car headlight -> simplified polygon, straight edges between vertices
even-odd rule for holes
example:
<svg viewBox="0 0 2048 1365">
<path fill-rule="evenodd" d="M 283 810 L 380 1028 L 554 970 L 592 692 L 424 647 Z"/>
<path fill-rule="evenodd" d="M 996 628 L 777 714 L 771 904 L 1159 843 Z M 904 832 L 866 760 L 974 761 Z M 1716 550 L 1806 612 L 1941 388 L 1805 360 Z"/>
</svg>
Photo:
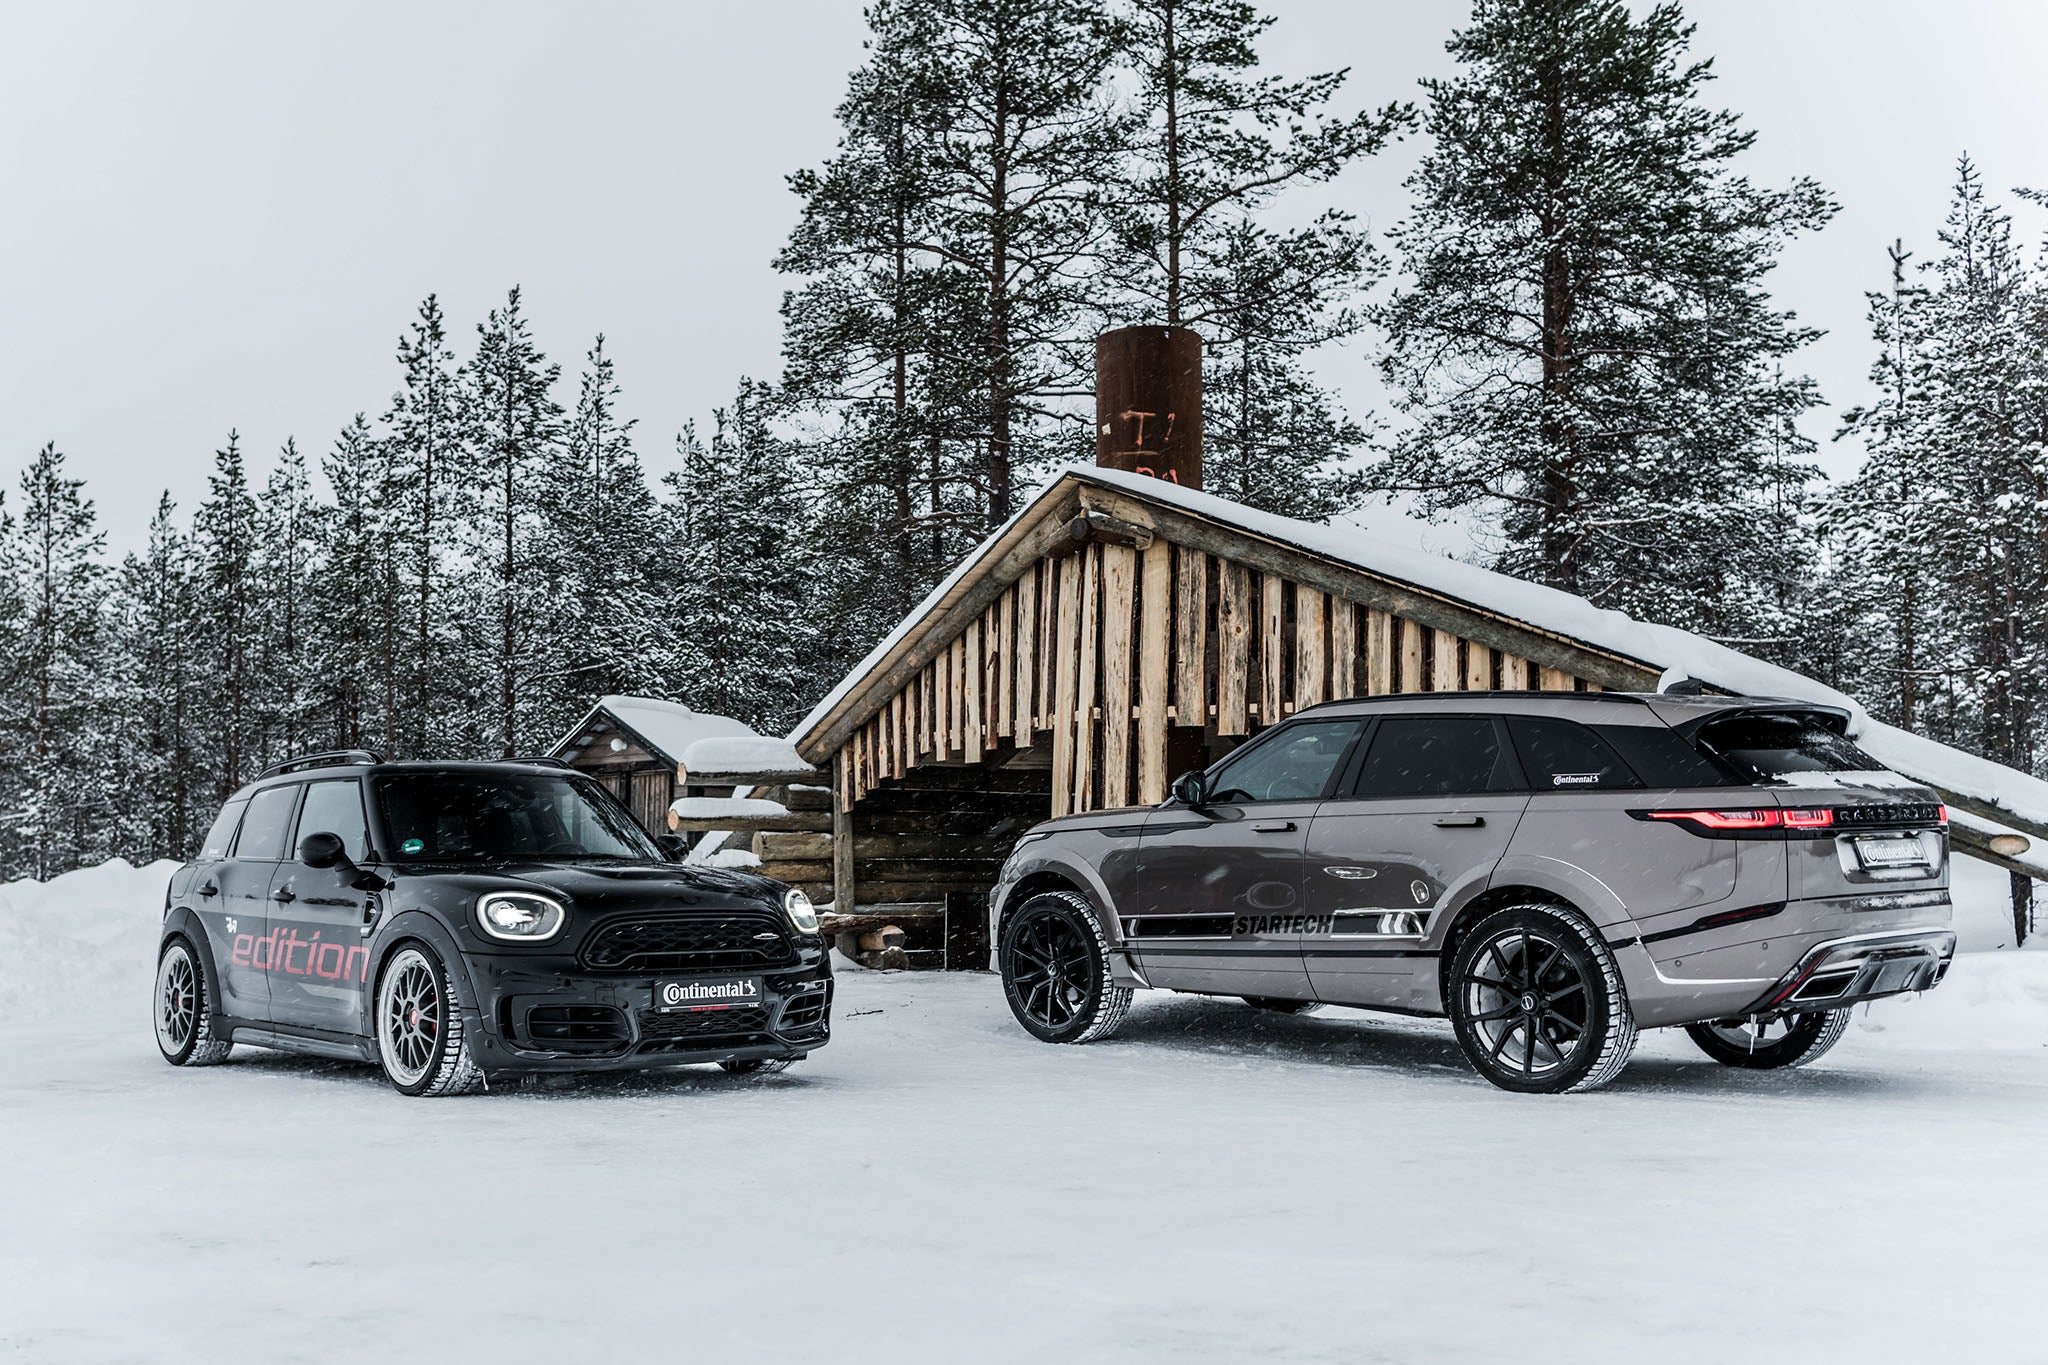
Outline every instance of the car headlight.
<svg viewBox="0 0 2048 1365">
<path fill-rule="evenodd" d="M 474 909 L 479 927 L 488 935 L 499 940 L 532 942 L 550 938 L 560 930 L 566 918 L 564 907 L 553 899 L 539 894 L 520 892 L 492 892 L 479 898 Z"/>
<path fill-rule="evenodd" d="M 806 894 L 801 889 L 789 889 L 783 899 L 783 909 L 794 927 L 802 933 L 816 933 L 819 929 L 819 921 L 815 908 Z"/>
</svg>

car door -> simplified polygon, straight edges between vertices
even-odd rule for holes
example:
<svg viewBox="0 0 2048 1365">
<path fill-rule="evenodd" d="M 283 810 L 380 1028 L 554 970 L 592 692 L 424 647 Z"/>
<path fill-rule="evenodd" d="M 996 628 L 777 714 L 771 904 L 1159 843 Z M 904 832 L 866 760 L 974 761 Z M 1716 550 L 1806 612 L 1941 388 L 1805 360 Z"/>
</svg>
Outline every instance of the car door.
<svg viewBox="0 0 2048 1365">
<path fill-rule="evenodd" d="M 1199 809 L 1176 805 L 1156 812 L 1144 827 L 1138 854 L 1136 913 L 1126 918 L 1125 928 L 1147 978 L 1158 986 L 1195 992 L 1294 999 L 1311 999 L 1303 964 L 1302 851 L 1310 823 L 1364 727 L 1357 717 L 1291 721 L 1232 754 L 1207 775 L 1213 798 Z"/>
<path fill-rule="evenodd" d="M 248 801 L 246 797 L 228 801 L 204 837 L 201 849 L 186 872 L 180 874 L 173 888 L 183 883 L 185 903 L 194 911 L 207 936 L 216 972 L 220 979 L 221 1010 L 238 1018 L 263 1019 L 267 1008 L 267 984 L 262 973 L 252 963 L 254 941 L 266 931 L 262 914 L 230 913 L 223 898 L 222 881 Z"/>
<path fill-rule="evenodd" d="M 1310 916 L 1329 918 L 1330 933 L 1305 944 L 1305 967 L 1318 999 L 1332 1003 L 1405 1009 L 1428 1008 L 1429 1002 L 1415 1000 L 1415 968 L 1431 917 L 1484 886 L 1506 849 L 1529 799 L 1503 727 L 1493 715 L 1389 715 L 1379 720 L 1346 791 L 1321 804 L 1309 827 L 1304 853 L 1304 900 Z"/>
<path fill-rule="evenodd" d="M 309 834 L 330 833 L 340 836 L 351 863 L 367 862 L 369 842 L 360 781 L 349 778 L 307 782 L 291 841 L 272 887 L 270 912 L 279 965 L 271 979 L 271 1017 L 279 1023 L 351 1034 L 361 1029 L 368 953 L 363 934 L 368 894 L 352 886 L 358 867 L 308 868 L 296 855 Z"/>
<path fill-rule="evenodd" d="M 233 941 L 226 993 L 235 1004 L 232 1013 L 241 1018 L 268 1021 L 274 974 L 281 970 L 276 932 L 270 920 L 270 892 L 288 839 L 299 794 L 298 785 L 286 784 L 258 790 L 249 799 L 230 857 L 219 866 L 216 877 L 225 926 Z"/>
</svg>

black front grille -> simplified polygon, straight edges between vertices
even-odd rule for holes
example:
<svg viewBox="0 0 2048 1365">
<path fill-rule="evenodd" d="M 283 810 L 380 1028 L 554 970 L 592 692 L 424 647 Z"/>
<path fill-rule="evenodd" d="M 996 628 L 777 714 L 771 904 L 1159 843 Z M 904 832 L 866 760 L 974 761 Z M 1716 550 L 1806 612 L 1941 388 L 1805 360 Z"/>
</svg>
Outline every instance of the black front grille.
<svg viewBox="0 0 2048 1365">
<path fill-rule="evenodd" d="M 642 1011 L 640 1015 L 641 1052 L 675 1052 L 770 1041 L 767 1031 L 768 1013 L 765 1007 L 751 1006 L 734 1008 L 673 1011 Z"/>
<path fill-rule="evenodd" d="M 583 948 L 583 963 L 594 970 L 617 972 L 636 972 L 761 969 L 793 965 L 798 957 L 778 918 L 766 914 L 717 914 L 649 916 L 605 924 L 594 933 Z"/>
</svg>

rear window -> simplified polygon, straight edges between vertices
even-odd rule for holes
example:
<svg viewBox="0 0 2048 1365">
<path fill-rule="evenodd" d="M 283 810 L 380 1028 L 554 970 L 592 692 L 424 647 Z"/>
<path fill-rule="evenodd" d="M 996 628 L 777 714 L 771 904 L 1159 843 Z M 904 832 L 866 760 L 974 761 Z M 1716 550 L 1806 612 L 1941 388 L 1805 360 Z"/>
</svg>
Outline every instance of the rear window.
<svg viewBox="0 0 2048 1365">
<path fill-rule="evenodd" d="M 226 857 L 242 815 L 248 803 L 245 799 L 231 801 L 225 805 L 205 835 L 198 857 L 202 860 L 218 860 Z"/>
<path fill-rule="evenodd" d="M 1709 722 L 1699 728 L 1695 738 L 1703 751 L 1733 767 L 1737 772 L 1757 780 L 1773 780 L 1797 773 L 1879 770 L 1882 766 L 1816 716 L 1793 713 L 1739 715 Z"/>
<path fill-rule="evenodd" d="M 1610 725 L 1594 727 L 1647 786 L 1655 788 L 1696 788 L 1728 785 L 1734 780 L 1727 768 L 1702 753 L 1677 732 L 1661 724 L 1640 726 Z"/>
<path fill-rule="evenodd" d="M 1507 724 L 1528 781 L 1535 791 L 1634 788 L 1642 785 L 1631 770 L 1604 740 L 1585 726 L 1569 720 L 1533 717 L 1510 717 Z"/>
</svg>

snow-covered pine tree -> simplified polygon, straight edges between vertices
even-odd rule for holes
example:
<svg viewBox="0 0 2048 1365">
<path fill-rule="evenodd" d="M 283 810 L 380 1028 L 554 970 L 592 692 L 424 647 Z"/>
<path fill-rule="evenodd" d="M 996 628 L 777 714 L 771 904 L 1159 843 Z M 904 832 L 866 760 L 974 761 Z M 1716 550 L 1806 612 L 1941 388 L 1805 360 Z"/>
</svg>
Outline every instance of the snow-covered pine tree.
<svg viewBox="0 0 2048 1365">
<path fill-rule="evenodd" d="M 177 524 L 175 505 L 166 491 L 152 517 L 145 549 L 124 557 L 112 596 L 108 674 L 117 699 L 112 784 L 119 794 L 113 806 L 122 855 L 139 864 L 161 858 L 185 859 L 212 816 L 213 785 L 198 758 L 209 738 L 194 728 L 214 681 L 198 640 L 197 589 L 191 539 Z"/>
<path fill-rule="evenodd" d="M 981 449 L 978 474 L 981 529 L 993 529 L 1014 512 L 1020 474 L 1089 449 L 1085 423 L 1058 423 L 1049 405 L 1092 392 L 1092 337 L 1100 328 L 1103 301 L 1094 269 L 1105 235 L 1105 193 L 1128 138 L 1128 118 L 1108 91 L 1119 54 L 1118 29 L 1098 0 L 920 0 L 930 26 L 922 51 L 922 83 L 931 94 L 921 154 L 932 181 L 932 231 L 919 254 L 959 271 L 972 283 L 974 313 L 960 319 L 957 334 L 970 343 L 958 360 L 981 396 L 972 435 Z"/>
<path fill-rule="evenodd" d="M 634 420 L 621 417 L 614 363 L 600 334 L 587 353 L 576 408 L 567 428 L 563 456 L 552 464 L 542 506 L 545 544 L 540 552 L 554 583 L 544 599 L 546 640 L 541 654 L 554 664 L 529 686 L 542 727 L 532 738 L 551 738 L 557 726 L 570 725 L 592 696 L 647 690 L 659 675 L 657 639 L 663 628 L 655 575 L 667 572 L 657 541 L 658 511 L 633 441 Z"/>
<path fill-rule="evenodd" d="M 766 733 L 782 733 L 813 704 L 820 689 L 819 673 L 811 666 L 820 630 L 807 598 L 814 576 L 794 449 L 769 428 L 772 394 L 763 384 L 743 379 L 730 407 L 718 410 L 709 442 L 687 428 L 677 440 L 680 469 L 665 477 L 668 490 L 665 579 L 672 595 L 666 616 L 673 624 L 675 645 L 669 691 L 692 707 L 741 719 Z"/>
<path fill-rule="evenodd" d="M 820 606 L 843 624 L 827 667 L 848 665 L 919 600 L 973 542 L 983 525 L 981 419 L 984 386 L 967 358 L 980 350 L 983 281 L 937 245 L 938 213 L 944 188 L 926 131 L 939 116 L 941 101 L 926 54 L 939 17 L 927 0 L 883 0 L 869 8 L 869 59 L 852 74 L 839 114 L 840 148 L 822 167 L 789 178 L 803 211 L 775 266 L 804 280 L 784 297 L 784 374 L 778 396 L 805 436 L 821 546 L 841 559 L 824 581 L 834 592 Z"/>
<path fill-rule="evenodd" d="M 250 486 L 237 432 L 231 429 L 226 446 L 217 450 L 208 495 L 195 512 L 194 528 L 198 565 L 198 640 L 215 678 L 201 726 L 210 739 L 210 798 L 217 804 L 253 774 L 260 686 L 254 635 L 258 590 L 254 575 L 259 539 L 257 507 Z"/>
<path fill-rule="evenodd" d="M 1787 239 L 1825 223 L 1835 206 L 1816 182 L 1802 178 L 1779 190 L 1754 185 L 1731 165 L 1754 141 L 1733 116 L 1700 102 L 1711 64 L 1687 56 L 1692 30 L 1675 4 L 1659 4 L 1636 18 L 1621 0 L 1477 0 L 1470 24 L 1449 41 L 1457 74 L 1423 82 L 1433 146 L 1410 181 L 1416 207 L 1394 234 L 1410 280 L 1378 315 L 1390 337 L 1385 369 L 1415 427 L 1399 441 L 1389 474 L 1433 512 L 1479 506 L 1502 513 L 1500 567 L 1610 605 L 1772 651 L 1781 633 L 1772 608 L 1782 584 L 1804 577 L 1804 546 L 1776 509 L 1792 506 L 1813 472 L 1791 422 L 1818 400 L 1811 382 L 1779 368 L 1813 334 L 1772 304 L 1761 283 Z"/>
<path fill-rule="evenodd" d="M 469 737 L 468 750 L 514 755 L 543 729 L 534 707 L 547 694 L 529 690 L 561 665 L 541 634 L 545 602 L 556 568 L 544 557 L 542 506 L 560 450 L 563 413 L 552 392 L 560 371 L 534 344 L 517 285 L 478 328 L 478 351 L 468 367 L 476 481 L 464 538 L 474 569 L 475 600 L 480 611 L 469 627 L 475 674 L 486 680 L 488 725 Z"/>
<path fill-rule="evenodd" d="M 1349 73 L 1340 69 L 1293 81 L 1258 72 L 1257 42 L 1274 20 L 1243 0 L 1131 0 L 1123 30 L 1126 59 L 1136 73 L 1139 116 L 1126 183 L 1114 197 L 1117 250 L 1109 276 L 1134 298 L 1130 319 L 1196 327 L 1206 341 L 1204 486 L 1251 505 L 1298 516 L 1327 517 L 1346 504 L 1357 481 L 1335 469 L 1365 435 L 1311 379 L 1303 359 L 1309 349 L 1356 335 L 1363 323 L 1350 303 L 1386 267 L 1347 214 L 1330 209 L 1305 227 L 1281 230 L 1258 226 L 1259 210 L 1290 187 L 1326 181 L 1382 147 L 1414 118 L 1407 105 L 1339 115 L 1330 109 Z"/>
<path fill-rule="evenodd" d="M 446 753 L 460 715 L 469 709 L 465 680 L 456 668 L 460 601 L 448 552 L 473 482 L 462 376 L 450 347 L 437 297 L 429 294 L 397 347 L 403 377 L 383 421 L 402 558 L 401 576 L 405 593 L 402 638 L 385 691 L 397 699 L 387 742 L 399 755 Z"/>
<path fill-rule="evenodd" d="M 14 837 L 8 873 L 46 879 L 87 859 L 109 857 L 113 850 L 113 803 L 106 781 L 112 762 L 108 690 L 103 669 L 104 536 L 97 527 L 93 503 L 83 495 L 83 480 L 66 477 L 64 455 L 47 443 L 21 476 L 19 517 L 9 524 L 5 560 L 15 583 L 11 594 L 19 604 L 19 630 L 10 671 Z"/>
<path fill-rule="evenodd" d="M 313 570 L 313 500 L 306 462 L 294 439 L 287 440 L 257 502 L 256 551 L 250 573 L 255 584 L 256 670 L 258 698 L 254 762 L 259 767 L 306 751 L 311 694 L 309 671 L 309 585 Z"/>
<path fill-rule="evenodd" d="M 322 459 L 322 471 L 332 500 L 318 505 L 312 520 L 315 565 L 308 596 L 313 623 L 309 647 L 316 661 L 309 678 L 312 713 L 323 743 L 341 747 L 381 747 L 389 744 L 397 727 L 399 667 L 407 623 L 401 519 L 405 502 L 394 494 L 389 445 L 376 440 L 364 415 L 357 412 Z"/>
</svg>

